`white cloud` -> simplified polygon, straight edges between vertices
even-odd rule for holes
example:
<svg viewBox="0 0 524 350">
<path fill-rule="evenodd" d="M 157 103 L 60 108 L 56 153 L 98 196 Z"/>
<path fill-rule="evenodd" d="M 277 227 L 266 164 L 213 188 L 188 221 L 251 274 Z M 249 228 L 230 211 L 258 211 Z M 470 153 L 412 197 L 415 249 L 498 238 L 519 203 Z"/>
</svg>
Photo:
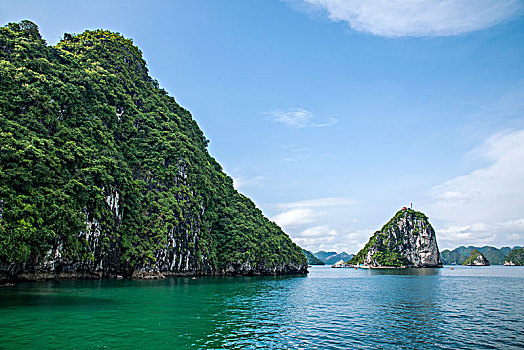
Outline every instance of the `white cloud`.
<svg viewBox="0 0 524 350">
<path fill-rule="evenodd" d="M 345 197 L 323 197 L 325 198 L 312 199 L 300 201 L 292 202 L 281 203 L 275 204 L 279 208 L 316 208 L 320 207 L 341 206 L 347 206 L 355 204 L 355 201 Z"/>
<path fill-rule="evenodd" d="M 482 245 L 509 246 L 522 245 L 524 240 L 524 218 L 519 219 L 490 223 L 475 223 L 471 225 L 461 226 L 449 226 L 438 230 L 438 238 L 444 248 L 454 248 L 460 245 L 469 245 L 484 246 Z"/>
<path fill-rule="evenodd" d="M 441 193 L 435 193 L 435 197 L 439 200 L 451 202 L 466 203 L 475 201 L 479 196 L 480 198 L 480 192 L 476 191 L 473 191 L 469 193 L 465 193 L 458 191 L 449 190 Z"/>
<path fill-rule="evenodd" d="M 325 11 L 331 20 L 347 22 L 353 30 L 369 33 L 380 36 L 391 37 L 414 36 L 445 36 L 462 34 L 490 27 L 510 19 L 522 13 L 523 4 L 521 0 L 387 0 L 303 0 L 305 5 Z"/>
<path fill-rule="evenodd" d="M 365 244 L 369 239 L 374 230 L 362 230 L 347 232 L 340 231 L 331 227 L 328 225 L 319 225 L 307 229 L 297 234 L 293 235 L 293 240 L 302 247 L 313 252 L 316 252 L 321 250 L 328 251 L 335 251 L 339 253 L 343 252 L 356 254 Z"/>
<path fill-rule="evenodd" d="M 302 161 L 308 159 L 312 150 L 311 148 L 307 147 L 300 146 L 293 144 L 289 145 L 284 145 L 283 147 L 289 155 L 283 159 L 284 161 L 289 162 L 293 162 Z"/>
<path fill-rule="evenodd" d="M 453 249 L 460 245 L 464 245 L 468 246 L 471 245 L 480 246 L 492 244 L 496 238 L 495 234 L 491 232 L 487 232 L 468 225 L 466 226 L 451 226 L 438 230 L 437 235 L 441 251 L 443 247 Z"/>
<path fill-rule="evenodd" d="M 317 251 L 322 249 L 322 247 L 331 246 L 336 243 L 336 239 L 339 234 L 336 230 L 332 228 L 327 225 L 320 225 L 318 226 L 310 227 L 300 232 L 293 236 L 293 240 L 298 244 L 308 250 Z"/>
<path fill-rule="evenodd" d="M 333 229 L 326 225 L 319 225 L 321 226 L 316 226 L 309 228 L 306 229 L 300 233 L 295 236 L 299 237 L 319 237 L 334 236 L 338 235 L 337 231 Z"/>
<path fill-rule="evenodd" d="M 241 188 L 252 186 L 256 186 L 260 187 L 264 184 L 263 183 L 267 178 L 261 175 L 257 175 L 259 176 L 249 177 L 240 176 L 236 177 L 233 177 L 233 184 L 235 188 L 235 189 L 239 190 Z"/>
<path fill-rule="evenodd" d="M 454 178 L 432 189 L 430 193 L 434 200 L 429 211 L 433 217 L 443 223 L 440 227 L 436 227 L 438 240 L 445 246 L 453 246 L 454 243 L 468 244 L 488 244 L 494 242 L 505 242 L 502 244 L 515 244 L 524 241 L 524 220 L 521 215 L 524 211 L 524 129 L 493 136 L 480 146 L 468 154 L 468 157 L 479 157 L 489 164 L 468 174 Z"/>
<path fill-rule="evenodd" d="M 281 212 L 271 219 L 294 237 L 300 237 L 305 233 L 311 235 L 315 232 L 326 229 L 327 222 L 329 222 L 333 213 L 347 211 L 347 207 L 354 204 L 353 200 L 343 197 L 325 197 L 323 198 L 311 199 L 293 202 L 288 202 L 273 204 L 270 206 Z M 321 208 L 329 208 L 329 210 L 318 210 Z"/>
<path fill-rule="evenodd" d="M 307 209 L 301 208 L 303 209 L 294 209 L 283 212 L 273 217 L 272 220 L 282 227 L 287 229 L 315 222 L 313 218 L 315 214 L 312 209 Z"/>
<path fill-rule="evenodd" d="M 522 219 L 513 220 L 509 220 L 505 222 L 500 223 L 500 226 L 510 230 L 524 230 L 524 218 L 520 218 Z"/>
<path fill-rule="evenodd" d="M 524 129 L 495 134 L 465 156 L 473 160 L 472 164 L 479 164 L 476 169 L 435 186 L 427 193 L 429 201 L 423 206 L 425 211 L 430 217 L 437 234 L 440 249 L 454 248 L 460 245 L 478 245 L 507 246 L 524 245 Z M 311 251 L 326 250 L 341 252 L 356 253 L 361 248 L 380 225 L 366 230 L 356 200 L 346 197 L 324 197 L 290 202 L 278 203 L 267 205 L 278 214 L 274 218 L 292 238 L 297 244 Z M 354 217 L 361 219 L 355 223 Z"/>
<path fill-rule="evenodd" d="M 363 239 L 369 239 L 369 232 L 361 237 L 349 236 L 343 233 L 348 220 L 351 221 L 351 218 L 347 217 L 351 207 L 355 204 L 355 201 L 346 197 L 323 197 L 292 202 L 288 202 L 272 204 L 271 207 L 282 212 L 271 219 L 278 224 L 290 235 L 294 242 L 304 248 L 312 251 L 340 249 L 340 252 L 344 250 L 350 251 L 354 251 L 356 246 Z M 343 224 L 333 227 L 332 223 L 343 217 L 347 219 Z"/>
<path fill-rule="evenodd" d="M 305 109 L 301 108 L 294 108 L 292 109 L 281 109 L 264 113 L 267 115 L 274 121 L 285 125 L 291 128 L 314 128 L 325 127 L 330 126 L 334 124 L 338 121 L 336 118 L 331 117 L 324 119 L 319 118 L 309 111 Z"/>
</svg>

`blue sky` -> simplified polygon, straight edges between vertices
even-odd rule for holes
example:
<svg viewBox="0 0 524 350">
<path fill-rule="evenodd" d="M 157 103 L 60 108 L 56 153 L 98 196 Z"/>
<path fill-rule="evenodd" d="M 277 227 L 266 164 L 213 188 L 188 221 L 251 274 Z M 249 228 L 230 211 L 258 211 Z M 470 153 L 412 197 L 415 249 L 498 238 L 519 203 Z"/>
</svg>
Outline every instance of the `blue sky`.
<svg viewBox="0 0 524 350">
<path fill-rule="evenodd" d="M 235 0 L 147 1 L 20 1 L 0 0 L 0 24 L 28 19 L 34 21 L 49 44 L 55 44 L 64 33 L 80 33 L 87 29 L 110 29 L 133 39 L 143 52 L 152 76 L 183 106 L 190 110 L 210 141 L 210 152 L 234 179 L 237 189 L 254 200 L 266 215 L 281 225 L 296 243 L 311 250 L 331 250 L 355 252 L 402 206 L 411 204 L 428 215 L 436 230 L 440 249 L 464 245 L 523 245 L 524 241 L 524 1 L 509 0 L 429 0 L 421 2 L 402 0 L 277 0 L 255 1 Z"/>
</svg>

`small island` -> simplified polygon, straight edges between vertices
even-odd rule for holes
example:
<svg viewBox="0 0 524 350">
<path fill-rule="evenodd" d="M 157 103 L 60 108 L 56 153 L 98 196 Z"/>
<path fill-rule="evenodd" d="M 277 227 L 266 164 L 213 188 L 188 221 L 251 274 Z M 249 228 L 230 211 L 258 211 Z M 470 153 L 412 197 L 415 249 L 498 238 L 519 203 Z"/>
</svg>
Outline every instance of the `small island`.
<svg viewBox="0 0 524 350">
<path fill-rule="evenodd" d="M 477 249 L 473 249 L 470 253 L 470 256 L 466 259 L 462 265 L 467 266 L 488 266 L 490 265 L 489 261 L 485 258 L 483 254 L 478 251 Z"/>
<path fill-rule="evenodd" d="M 505 259 L 504 264 L 504 265 L 509 266 L 523 266 L 524 264 L 524 248 L 520 248 L 516 249 L 513 249 L 508 255 Z"/>
<path fill-rule="evenodd" d="M 440 252 L 440 257 L 443 265 L 462 265 L 469 256 L 472 250 L 476 249 L 483 254 L 486 259 L 490 262 L 490 265 L 504 265 L 506 258 L 510 252 L 514 249 L 522 248 L 519 246 L 515 246 L 512 248 L 508 247 L 504 247 L 498 248 L 491 246 L 460 246 L 452 250 L 447 249 Z"/>
<path fill-rule="evenodd" d="M 347 263 L 353 266 L 367 268 L 395 268 L 418 267 L 442 267 L 437 244 L 435 232 L 426 215 L 420 212 L 404 207 L 396 213 L 392 219 L 373 235 L 363 249 Z"/>
</svg>

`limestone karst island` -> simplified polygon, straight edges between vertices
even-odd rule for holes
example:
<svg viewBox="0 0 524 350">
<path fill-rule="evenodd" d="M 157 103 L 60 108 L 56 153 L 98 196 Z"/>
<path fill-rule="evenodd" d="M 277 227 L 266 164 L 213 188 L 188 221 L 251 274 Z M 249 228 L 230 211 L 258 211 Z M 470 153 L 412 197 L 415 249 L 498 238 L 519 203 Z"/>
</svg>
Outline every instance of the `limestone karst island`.
<svg viewBox="0 0 524 350">
<path fill-rule="evenodd" d="M 470 253 L 470 256 L 466 259 L 462 265 L 469 266 L 489 266 L 490 264 L 489 262 L 482 253 L 480 253 L 477 249 L 473 249 Z"/>
<path fill-rule="evenodd" d="M 363 249 L 358 252 L 348 263 L 355 266 L 379 268 L 390 267 L 442 267 L 435 232 L 428 219 L 423 213 L 405 207 L 398 211 L 391 220 L 384 225 L 380 231 L 375 232 Z"/>
<path fill-rule="evenodd" d="M 299 247 L 275 224 L 267 219 L 251 200 L 235 190 L 231 179 L 207 150 L 208 141 L 188 111 L 179 106 L 150 76 L 141 52 L 130 40 L 109 31 L 87 31 L 79 35 L 67 35 L 55 46 L 46 45 L 34 23 L 24 21 L 0 27 L 1 93 L 0 123 L 2 139 L 0 189 L 0 279 L 9 279 L 14 277 L 23 279 L 124 277 L 153 278 L 171 275 L 236 275 L 299 274 L 307 272 L 306 258 Z"/>
</svg>

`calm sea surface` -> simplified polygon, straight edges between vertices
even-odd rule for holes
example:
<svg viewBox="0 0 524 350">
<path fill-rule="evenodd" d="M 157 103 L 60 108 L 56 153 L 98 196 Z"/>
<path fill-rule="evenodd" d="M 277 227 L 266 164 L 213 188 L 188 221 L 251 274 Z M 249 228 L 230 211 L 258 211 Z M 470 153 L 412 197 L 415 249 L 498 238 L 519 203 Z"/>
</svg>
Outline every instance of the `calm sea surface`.
<svg viewBox="0 0 524 350">
<path fill-rule="evenodd" d="M 113 280 L 18 283 L 15 287 L 0 287 L 0 349 L 96 349 L 100 348 L 159 349 L 199 348 L 336 349 L 522 349 L 524 345 L 524 267 L 455 267 L 452 271 L 449 266 L 442 269 L 378 270 L 333 269 L 328 267 L 312 267 L 307 277 L 298 277 L 174 278 L 156 281 Z"/>
</svg>

